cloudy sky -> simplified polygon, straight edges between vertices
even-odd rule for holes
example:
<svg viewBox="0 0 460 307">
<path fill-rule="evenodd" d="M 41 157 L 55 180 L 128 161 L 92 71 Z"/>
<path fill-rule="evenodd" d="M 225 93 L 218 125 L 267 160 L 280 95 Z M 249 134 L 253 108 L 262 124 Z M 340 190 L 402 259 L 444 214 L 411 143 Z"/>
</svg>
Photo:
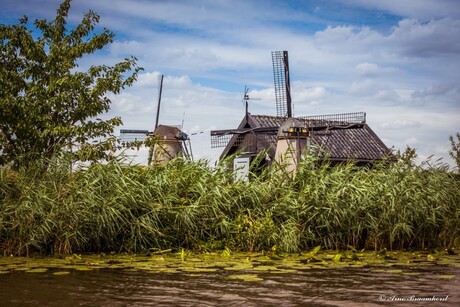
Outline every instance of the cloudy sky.
<svg viewBox="0 0 460 307">
<path fill-rule="evenodd" d="M 452 164 L 448 154 L 450 146 L 448 138 L 460 130 L 460 1 L 454 0 L 295 0 L 291 1 L 259 0 L 73 0 L 69 22 L 73 26 L 80 21 L 83 13 L 91 9 L 101 16 L 100 27 L 105 27 L 116 33 L 115 41 L 102 52 L 88 57 L 79 64 L 82 69 L 95 64 L 113 64 L 130 55 L 136 56 L 144 69 L 135 85 L 116 96 L 112 96 L 113 106 L 110 115 L 121 115 L 126 129 L 153 129 L 158 95 L 158 74 L 164 74 L 164 81 L 160 124 L 183 125 L 185 132 L 192 134 L 192 146 L 195 157 L 216 159 L 222 149 L 210 149 L 209 130 L 235 128 L 245 115 L 242 100 L 245 85 L 250 88 L 249 96 L 260 100 L 250 100 L 249 111 L 253 114 L 276 115 L 271 58 L 271 51 L 287 50 L 289 54 L 294 115 L 298 116 L 363 111 L 367 113 L 367 122 L 387 146 L 402 150 L 407 146 L 415 147 L 422 160 L 433 154 Z M 6 24 L 16 23 L 25 14 L 31 19 L 53 18 L 61 0 L 0 0 L 0 22 Z M 145 150 L 141 150 L 136 161 L 143 162 L 146 156 Z"/>
</svg>

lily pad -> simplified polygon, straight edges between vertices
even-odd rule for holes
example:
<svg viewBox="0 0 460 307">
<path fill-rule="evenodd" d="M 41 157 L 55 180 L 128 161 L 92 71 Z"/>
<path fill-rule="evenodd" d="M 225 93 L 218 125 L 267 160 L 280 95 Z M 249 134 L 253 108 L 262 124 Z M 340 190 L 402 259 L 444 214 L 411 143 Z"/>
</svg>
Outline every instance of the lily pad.
<svg viewBox="0 0 460 307">
<path fill-rule="evenodd" d="M 81 266 L 77 266 L 73 268 L 76 270 L 81 271 L 91 271 L 94 269 L 91 267 Z"/>
<path fill-rule="evenodd" d="M 372 272 L 379 273 L 403 273 L 403 270 L 399 269 L 374 269 L 376 270 L 372 270 Z"/>
<path fill-rule="evenodd" d="M 35 269 L 30 269 L 25 271 L 25 272 L 30 273 L 43 273 L 48 271 L 48 269 L 46 268 L 33 268 Z"/>
<path fill-rule="evenodd" d="M 58 272 L 54 272 L 53 275 L 59 276 L 63 275 L 67 275 L 70 274 L 70 271 L 56 271 Z"/>
<path fill-rule="evenodd" d="M 279 270 L 278 268 L 274 266 L 262 265 L 260 266 L 255 267 L 251 270 L 258 271 L 275 271 Z"/>
<path fill-rule="evenodd" d="M 238 266 L 234 266 L 224 267 L 224 270 L 231 271 L 240 271 L 252 269 L 254 267 L 251 265 L 236 265 Z"/>
<path fill-rule="evenodd" d="M 455 275 L 438 275 L 435 277 L 439 278 L 444 279 L 452 279 L 456 277 Z"/>
<path fill-rule="evenodd" d="M 280 274 L 289 273 L 297 273 L 298 271 L 299 270 L 291 269 L 277 269 L 279 270 L 270 271 L 270 273 Z"/>
<path fill-rule="evenodd" d="M 230 275 L 229 274 L 228 279 L 235 280 L 252 281 L 262 281 L 263 279 L 254 274 L 239 274 L 237 275 Z"/>
<path fill-rule="evenodd" d="M 182 271 L 187 272 L 191 272 L 195 273 L 200 272 L 215 272 L 219 269 L 215 268 L 205 268 L 193 267 L 190 267 L 186 268 L 181 268 Z"/>
<path fill-rule="evenodd" d="M 156 271 L 158 272 L 167 273 L 178 273 L 179 271 L 173 268 L 160 268 Z"/>
</svg>

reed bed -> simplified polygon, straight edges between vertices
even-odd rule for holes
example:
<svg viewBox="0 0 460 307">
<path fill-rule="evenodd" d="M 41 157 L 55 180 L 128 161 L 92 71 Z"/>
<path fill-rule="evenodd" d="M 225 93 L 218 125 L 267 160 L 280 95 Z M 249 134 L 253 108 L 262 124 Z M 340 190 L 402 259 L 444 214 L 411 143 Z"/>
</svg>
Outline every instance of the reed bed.
<svg viewBox="0 0 460 307">
<path fill-rule="evenodd" d="M 105 164 L 96 164 L 74 171 L 69 171 L 69 165 L 61 161 L 47 162 L 47 171 L 38 162 L 35 167 L 14 171 L 6 167 L 0 169 L 0 250 L 4 255 L 63 254 L 94 252 L 146 252 L 154 250 L 178 250 L 183 248 L 198 251 L 206 251 L 227 249 L 243 251 L 277 250 L 287 252 L 306 250 L 319 245 L 326 249 L 422 249 L 460 246 L 460 193 L 459 176 L 436 167 L 422 167 L 401 163 L 383 164 L 368 168 L 359 168 L 351 164 L 332 167 L 311 158 L 304 158 L 295 177 L 285 173 L 281 166 L 274 166 L 252 176 L 249 183 L 235 182 L 232 170 L 224 162 L 211 169 L 206 161 L 190 162 L 179 159 L 174 160 L 164 167 L 144 167 L 124 164 L 115 160 Z"/>
</svg>

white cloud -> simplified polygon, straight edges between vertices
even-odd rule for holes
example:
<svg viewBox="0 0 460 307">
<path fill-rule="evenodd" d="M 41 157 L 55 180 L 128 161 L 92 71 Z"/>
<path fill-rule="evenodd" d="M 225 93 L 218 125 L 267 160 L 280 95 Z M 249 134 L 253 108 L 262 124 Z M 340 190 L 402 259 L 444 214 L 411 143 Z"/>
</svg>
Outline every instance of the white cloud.
<svg viewBox="0 0 460 307">
<path fill-rule="evenodd" d="M 341 52 L 352 52 L 357 50 L 364 51 L 359 47 L 367 46 L 371 46 L 376 43 L 379 44 L 382 42 L 383 36 L 379 33 L 366 26 L 362 27 L 354 26 L 338 26 L 334 27 L 328 26 L 325 30 L 316 32 L 314 36 L 315 42 L 320 49 L 327 51 L 336 51 L 341 50 Z"/>
<path fill-rule="evenodd" d="M 379 126 L 383 129 L 397 130 L 408 129 L 417 128 L 421 127 L 421 123 L 417 121 L 411 120 L 407 120 L 403 119 L 401 120 L 396 120 L 392 122 L 384 123 L 383 123 Z"/>
<path fill-rule="evenodd" d="M 374 97 L 376 100 L 386 102 L 384 103 L 400 102 L 403 100 L 396 90 L 378 90 L 378 91 L 374 96 Z"/>
<path fill-rule="evenodd" d="M 364 76 L 373 76 L 377 74 L 379 70 L 379 66 L 377 64 L 373 63 L 361 63 L 356 66 L 356 70 L 357 70 L 359 75 Z"/>
<path fill-rule="evenodd" d="M 416 137 L 411 137 L 407 139 L 406 138 L 405 142 L 408 146 L 412 147 L 417 145 L 421 143 L 423 143 Z"/>
<path fill-rule="evenodd" d="M 447 18 L 439 20 L 431 20 L 425 24 L 415 19 L 405 19 L 400 21 L 389 38 L 398 43 L 398 47 L 406 54 L 415 56 L 426 57 L 436 56 L 442 54 L 456 54 L 460 52 L 460 44 L 452 37 L 460 37 L 460 20 Z"/>
<path fill-rule="evenodd" d="M 134 40 L 130 40 L 122 41 L 117 40 L 108 46 L 109 50 L 114 57 L 124 57 L 129 56 L 135 54 L 141 54 L 143 51 L 143 43 Z"/>
<path fill-rule="evenodd" d="M 158 85 L 159 80 L 161 73 L 156 71 L 157 72 L 150 72 L 140 73 L 138 76 L 137 81 L 135 84 L 136 87 L 149 87 L 147 88 L 153 87 L 157 87 Z"/>
<path fill-rule="evenodd" d="M 415 1 L 411 0 L 385 1 L 379 0 L 339 0 L 347 5 L 373 10 L 377 9 L 401 16 L 423 19 L 442 18 L 447 16 L 460 18 L 460 7 L 457 0 L 419 0 Z"/>
<path fill-rule="evenodd" d="M 292 92 L 293 100 L 298 103 L 309 103 L 323 99 L 326 95 L 327 93 L 326 88 L 322 86 L 304 87 L 300 82 L 296 82 L 292 87 Z"/>
<path fill-rule="evenodd" d="M 395 68 L 391 67 L 381 67 L 377 64 L 375 63 L 371 63 L 366 62 L 356 65 L 356 70 L 359 76 L 364 77 L 377 77 L 386 74 L 396 73 L 400 71 L 399 70 Z"/>
<path fill-rule="evenodd" d="M 437 97 L 446 95 L 450 93 L 459 93 L 460 91 L 460 85 L 458 84 L 450 83 L 448 84 L 433 84 L 423 89 L 415 91 L 412 95 L 413 98 L 434 97 Z"/>
<path fill-rule="evenodd" d="M 141 114 L 146 112 L 150 112 L 154 109 L 149 105 L 145 104 L 145 100 L 138 96 L 125 92 L 115 95 L 109 95 L 112 102 L 112 108 L 111 112 L 120 114 Z"/>
<path fill-rule="evenodd" d="M 370 79 L 364 79 L 366 80 L 359 81 L 355 81 L 351 84 L 349 92 L 354 95 L 365 96 L 373 95 L 376 91 L 376 87 L 378 87 L 378 84 L 374 81 Z"/>
</svg>

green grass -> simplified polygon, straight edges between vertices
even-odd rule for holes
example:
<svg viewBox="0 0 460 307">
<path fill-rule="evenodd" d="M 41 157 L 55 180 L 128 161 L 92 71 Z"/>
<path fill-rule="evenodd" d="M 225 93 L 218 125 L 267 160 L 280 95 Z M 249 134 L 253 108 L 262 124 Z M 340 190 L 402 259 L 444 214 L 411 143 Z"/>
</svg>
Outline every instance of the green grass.
<svg viewBox="0 0 460 307">
<path fill-rule="evenodd" d="M 253 176 L 249 183 L 234 182 L 232 172 L 224 163 L 211 169 L 205 161 L 189 162 L 178 159 L 163 167 L 141 167 L 113 161 L 106 164 L 96 164 L 71 173 L 66 163 L 51 163 L 45 172 L 41 165 L 25 170 L 14 171 L 6 167 L 0 169 L 0 252 L 5 255 L 54 254 L 67 254 L 87 252 L 141 252 L 153 249 L 186 249 L 198 251 L 223 250 L 254 251 L 271 250 L 275 245 L 280 252 L 295 252 L 312 248 L 319 245 L 327 249 L 365 248 L 370 249 L 418 249 L 459 246 L 460 232 L 460 193 L 458 176 L 436 167 L 423 168 L 399 163 L 377 165 L 373 168 L 357 168 L 351 164 L 334 167 L 318 163 L 314 158 L 303 159 L 297 175 L 293 176 L 284 173 L 281 167 L 273 167 Z"/>
</svg>

